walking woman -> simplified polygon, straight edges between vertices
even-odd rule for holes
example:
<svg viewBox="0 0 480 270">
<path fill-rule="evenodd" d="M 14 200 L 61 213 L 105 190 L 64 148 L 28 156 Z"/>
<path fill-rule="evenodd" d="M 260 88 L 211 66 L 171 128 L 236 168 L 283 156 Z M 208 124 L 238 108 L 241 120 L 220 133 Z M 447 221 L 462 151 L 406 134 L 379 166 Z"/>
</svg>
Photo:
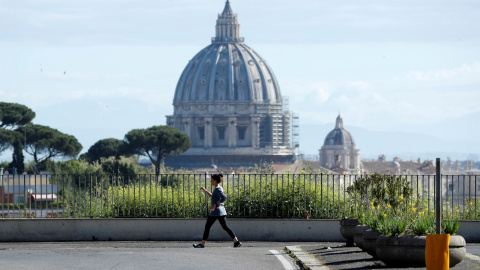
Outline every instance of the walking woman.
<svg viewBox="0 0 480 270">
<path fill-rule="evenodd" d="M 204 248 L 209 236 L 210 229 L 217 219 L 218 219 L 222 227 L 229 235 L 232 239 L 234 243 L 234 248 L 240 247 L 242 243 L 238 240 L 233 231 L 228 225 L 226 219 L 227 214 L 223 203 L 227 198 L 223 191 L 223 188 L 219 185 L 223 180 L 223 174 L 213 174 L 211 178 L 211 185 L 215 187 L 212 193 L 211 193 L 203 187 L 200 188 L 204 193 L 211 197 L 211 203 L 210 212 L 206 223 L 204 232 L 201 244 L 194 244 L 193 247 L 196 248 Z"/>
</svg>

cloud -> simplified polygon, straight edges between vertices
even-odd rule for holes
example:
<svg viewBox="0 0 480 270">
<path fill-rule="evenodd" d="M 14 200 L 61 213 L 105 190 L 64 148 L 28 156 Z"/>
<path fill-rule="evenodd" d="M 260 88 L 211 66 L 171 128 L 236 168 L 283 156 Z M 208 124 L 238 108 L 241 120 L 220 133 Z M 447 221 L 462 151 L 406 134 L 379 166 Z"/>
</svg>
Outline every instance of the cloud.
<svg viewBox="0 0 480 270">
<path fill-rule="evenodd" d="M 353 89 L 363 91 L 369 90 L 371 87 L 372 86 L 370 82 L 362 81 L 351 81 L 346 83 L 346 88 L 351 89 Z"/>
<path fill-rule="evenodd" d="M 450 69 L 439 69 L 423 71 L 413 71 L 407 74 L 407 79 L 411 79 L 421 81 L 455 80 L 466 79 L 470 78 L 471 79 L 476 79 L 480 81 L 480 62 L 475 62 L 472 64 L 464 64 L 458 67 Z"/>
<path fill-rule="evenodd" d="M 132 79 L 142 79 L 141 76 L 134 74 L 103 74 L 99 75 L 99 74 L 88 73 L 76 72 L 71 72 L 65 71 L 63 72 L 47 72 L 45 76 L 46 77 L 51 79 L 70 80 L 92 81 L 107 80 L 111 80 Z"/>
</svg>

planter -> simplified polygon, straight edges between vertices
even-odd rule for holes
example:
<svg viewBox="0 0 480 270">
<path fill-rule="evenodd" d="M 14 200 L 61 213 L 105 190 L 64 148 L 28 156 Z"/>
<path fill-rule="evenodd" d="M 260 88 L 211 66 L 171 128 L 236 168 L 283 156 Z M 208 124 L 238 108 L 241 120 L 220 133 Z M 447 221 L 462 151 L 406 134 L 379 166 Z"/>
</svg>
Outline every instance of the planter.
<svg viewBox="0 0 480 270">
<path fill-rule="evenodd" d="M 373 257 L 377 259 L 376 250 L 377 245 L 376 243 L 377 239 L 381 234 L 379 231 L 375 230 L 366 230 L 363 234 L 363 250 Z"/>
<path fill-rule="evenodd" d="M 403 236 L 399 237 L 380 235 L 377 240 L 376 254 L 381 261 L 388 265 L 418 266 L 425 267 L 425 252 L 426 236 Z M 452 267 L 459 263 L 464 259 L 466 252 L 465 248 L 466 244 L 465 239 L 461 236 L 455 235 L 450 237 L 449 254 L 450 267 Z"/>
<path fill-rule="evenodd" d="M 458 235 L 451 235 L 450 237 L 449 250 L 449 266 L 452 267 L 459 263 L 465 258 L 466 252 L 466 242 L 464 238 L 462 236 Z"/>
<path fill-rule="evenodd" d="M 354 245 L 354 231 L 355 227 L 359 224 L 358 219 L 352 218 L 343 218 L 340 222 L 340 232 L 342 236 L 346 239 L 346 246 L 349 247 L 353 247 Z"/>
<path fill-rule="evenodd" d="M 369 226 L 365 225 L 357 225 L 354 230 L 354 241 L 355 245 L 364 251 L 363 242 L 363 233 L 369 229 Z"/>
</svg>

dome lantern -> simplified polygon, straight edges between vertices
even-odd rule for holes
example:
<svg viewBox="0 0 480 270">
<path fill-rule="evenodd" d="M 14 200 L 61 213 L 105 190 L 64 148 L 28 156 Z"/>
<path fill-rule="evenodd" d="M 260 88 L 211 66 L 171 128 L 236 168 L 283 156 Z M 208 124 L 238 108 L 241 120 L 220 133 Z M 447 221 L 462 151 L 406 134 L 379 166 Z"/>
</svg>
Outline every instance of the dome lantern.
<svg viewBox="0 0 480 270">
<path fill-rule="evenodd" d="M 212 38 L 212 43 L 244 43 L 244 38 L 240 36 L 240 26 L 238 23 L 238 18 L 237 14 L 233 13 L 233 11 L 228 0 L 226 1 L 225 7 L 222 13 L 218 15 L 216 26 L 216 37 Z"/>
<path fill-rule="evenodd" d="M 336 129 L 343 129 L 343 120 L 340 115 L 341 114 L 339 114 L 336 120 Z"/>
</svg>

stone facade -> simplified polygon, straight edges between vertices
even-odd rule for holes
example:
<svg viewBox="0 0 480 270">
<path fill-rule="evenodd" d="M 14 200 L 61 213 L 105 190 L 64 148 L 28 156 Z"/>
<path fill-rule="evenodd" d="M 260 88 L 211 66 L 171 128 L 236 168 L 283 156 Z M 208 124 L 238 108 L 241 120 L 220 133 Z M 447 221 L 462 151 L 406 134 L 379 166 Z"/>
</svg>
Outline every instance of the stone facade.
<svg viewBox="0 0 480 270">
<path fill-rule="evenodd" d="M 264 59 L 252 49 L 244 44 L 244 38 L 240 37 L 240 26 L 236 15 L 232 10 L 228 0 L 223 11 L 218 15 L 216 27 L 216 37 L 212 38 L 212 44 L 200 51 L 186 66 L 178 82 L 173 102 L 174 114 L 167 117 L 167 125 L 177 128 L 188 135 L 192 143 L 192 148 L 179 157 L 165 159 L 166 164 L 175 167 L 196 167 L 198 163 L 205 163 L 205 158 L 216 164 L 226 163 L 240 166 L 251 165 L 241 161 L 250 159 L 249 163 L 261 161 L 276 162 L 282 160 L 293 161 L 293 152 L 290 145 L 290 113 L 284 109 L 280 88 L 273 72 Z M 248 158 L 238 158 L 238 154 Z"/>
</svg>

